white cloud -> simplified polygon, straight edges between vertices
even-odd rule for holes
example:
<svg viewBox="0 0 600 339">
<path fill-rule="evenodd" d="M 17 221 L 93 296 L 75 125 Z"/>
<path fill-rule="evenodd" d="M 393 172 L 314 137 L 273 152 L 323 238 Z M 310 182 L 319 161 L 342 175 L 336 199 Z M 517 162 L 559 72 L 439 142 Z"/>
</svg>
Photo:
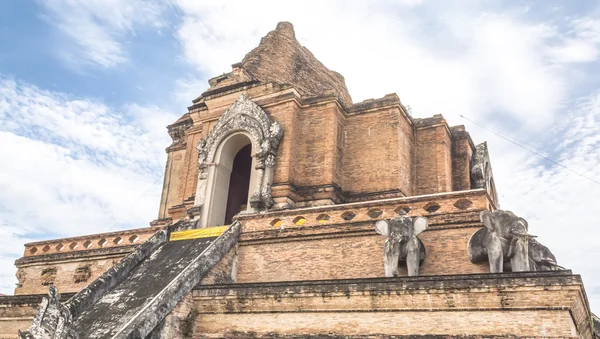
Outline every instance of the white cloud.
<svg viewBox="0 0 600 339">
<path fill-rule="evenodd" d="M 58 52 L 69 65 L 77 67 L 83 65 L 97 65 L 103 67 L 111 67 L 127 61 L 126 38 L 135 33 L 136 28 L 148 26 L 158 29 L 164 24 L 160 13 L 166 7 L 158 1 L 128 0 L 73 0 L 69 1 L 57 0 L 44 0 L 38 2 L 43 8 L 43 15 L 49 25 L 55 26 L 70 43 L 65 46 L 59 46 Z"/>
<path fill-rule="evenodd" d="M 171 141 L 164 127 L 175 120 L 176 116 L 153 107 L 132 104 L 117 110 L 98 102 L 43 90 L 29 84 L 0 78 L 0 144 L 9 146 L 0 148 L 0 157 L 3 163 L 0 172 L 0 236 L 0 262 L 13 260 L 22 255 L 23 244 L 35 237 L 53 238 L 103 232 L 113 229 L 144 227 L 156 217 L 165 158 L 164 148 Z M 14 287 L 14 269 L 11 263 L 0 267 L 0 293 L 10 293 Z"/>
<path fill-rule="evenodd" d="M 559 62 L 568 63 L 579 63 L 592 62 L 597 60 L 600 50 L 600 18 L 582 17 L 570 21 L 570 28 L 567 32 L 563 33 L 561 37 L 563 44 L 555 47 L 550 50 L 551 55 L 555 57 Z"/>
<path fill-rule="evenodd" d="M 302 6 L 291 7 L 280 1 L 257 1 L 202 2 L 187 0 L 176 0 L 185 15 L 177 34 L 186 60 L 197 68 L 205 78 L 229 71 L 231 64 L 239 61 L 278 21 L 289 20 L 295 25 L 298 39 L 328 66 L 344 75 L 349 89 L 356 101 L 396 91 L 403 101 L 411 106 L 416 116 L 428 116 L 435 113 L 444 113 L 447 118 L 455 119 L 459 113 L 475 118 L 492 117 L 499 112 L 509 116 L 530 130 L 540 131 L 552 124 L 570 94 L 569 75 L 565 65 L 575 62 L 592 61 L 597 55 L 598 41 L 597 26 L 600 22 L 597 18 L 586 17 L 560 23 L 532 21 L 524 8 L 507 9 L 503 11 L 489 10 L 481 2 L 461 1 L 459 6 L 437 6 L 435 10 L 423 6 L 426 2 L 416 2 L 305 1 Z"/>
</svg>

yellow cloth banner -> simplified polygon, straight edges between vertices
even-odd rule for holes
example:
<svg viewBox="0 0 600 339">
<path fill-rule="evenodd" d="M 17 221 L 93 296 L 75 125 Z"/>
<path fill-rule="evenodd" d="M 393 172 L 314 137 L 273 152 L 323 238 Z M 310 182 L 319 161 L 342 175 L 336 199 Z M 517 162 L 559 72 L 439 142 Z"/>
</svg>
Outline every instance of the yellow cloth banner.
<svg viewBox="0 0 600 339">
<path fill-rule="evenodd" d="M 216 237 L 220 236 L 223 232 L 229 228 L 229 224 L 225 226 L 221 226 L 206 228 L 181 231 L 171 233 L 170 237 L 170 241 L 186 240 L 200 238 Z"/>
</svg>

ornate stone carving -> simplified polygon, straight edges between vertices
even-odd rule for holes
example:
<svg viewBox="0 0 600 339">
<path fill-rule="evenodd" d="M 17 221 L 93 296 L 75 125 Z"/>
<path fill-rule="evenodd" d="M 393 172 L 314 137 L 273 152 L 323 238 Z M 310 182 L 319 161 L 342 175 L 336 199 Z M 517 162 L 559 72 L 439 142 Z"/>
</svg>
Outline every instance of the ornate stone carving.
<svg viewBox="0 0 600 339">
<path fill-rule="evenodd" d="M 181 120 L 167 127 L 168 132 L 172 139 L 172 143 L 167 150 L 171 149 L 178 146 L 185 144 L 185 140 L 186 132 L 189 128 L 191 128 L 193 124 L 192 119 L 188 117 L 187 119 Z"/>
<path fill-rule="evenodd" d="M 536 241 L 535 236 L 528 234 L 528 224 L 526 220 L 517 216 L 509 211 L 497 210 L 493 212 L 483 210 L 480 215 L 481 220 L 485 227 L 476 232 L 470 239 L 468 249 L 470 261 L 475 263 L 488 260 L 490 267 L 490 272 L 495 273 L 503 272 L 506 268 L 514 272 L 525 271 L 551 270 L 562 269 L 556 262 L 554 255 L 547 248 Z"/>
<path fill-rule="evenodd" d="M 262 190 L 261 199 L 262 206 L 266 207 L 264 208 L 269 208 L 273 206 L 274 205 L 274 201 L 272 198 L 271 185 L 270 183 L 266 183 Z"/>
<path fill-rule="evenodd" d="M 72 315 L 69 309 L 60 302 L 60 294 L 54 285 L 50 285 L 49 289 L 48 296 L 43 299 L 31 326 L 30 329 L 24 332 L 18 331 L 19 338 L 24 339 L 39 339 L 43 338 L 62 339 L 75 339 L 79 336 L 72 330 Z"/>
<path fill-rule="evenodd" d="M 497 195 L 493 177 L 492 169 L 486 141 L 474 147 L 475 151 L 472 156 L 470 161 L 471 183 L 471 188 L 483 188 L 487 190 L 490 197 L 497 207 L 499 207 Z"/>
<path fill-rule="evenodd" d="M 195 202 L 195 206 L 202 207 L 205 203 L 210 166 L 214 165 L 217 150 L 222 141 L 231 134 L 240 131 L 250 134 L 253 144 L 259 148 L 255 155 L 256 186 L 252 188 L 250 204 L 256 211 L 270 208 L 273 204 L 270 187 L 272 179 L 272 169 L 275 165 L 277 150 L 283 134 L 281 127 L 278 122 L 272 120 L 266 112 L 243 94 L 227 109 L 227 110 L 212 128 L 206 139 L 201 139 L 196 146 L 198 153 L 198 162 L 199 174 Z"/>
<path fill-rule="evenodd" d="M 412 218 L 407 216 L 397 215 L 389 220 L 381 220 L 376 223 L 376 232 L 387 237 L 384 247 L 384 268 L 386 277 L 394 277 L 399 275 L 399 263 L 406 263 L 409 276 L 418 276 L 420 264 L 424 261 L 426 253 L 424 246 L 417 236 L 428 227 L 428 220 L 424 217 L 418 217 Z"/>
<path fill-rule="evenodd" d="M 207 155 L 206 140 L 204 139 L 200 139 L 196 145 L 198 159 L 198 163 L 199 169 L 202 169 L 201 165 L 205 165 L 205 160 Z"/>
</svg>

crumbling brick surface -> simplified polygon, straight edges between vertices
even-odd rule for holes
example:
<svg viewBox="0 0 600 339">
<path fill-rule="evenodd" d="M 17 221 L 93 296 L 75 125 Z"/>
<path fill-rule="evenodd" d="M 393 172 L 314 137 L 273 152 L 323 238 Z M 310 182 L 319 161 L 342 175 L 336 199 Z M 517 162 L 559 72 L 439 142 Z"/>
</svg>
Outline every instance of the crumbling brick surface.
<svg viewBox="0 0 600 339">
<path fill-rule="evenodd" d="M 357 338 L 386 338 L 390 336 L 410 336 L 414 335 L 482 337 L 559 337 L 564 338 L 591 337 L 591 326 L 581 315 L 588 314 L 582 292 L 581 278 L 568 271 L 556 272 L 540 272 L 369 279 L 243 284 L 200 287 L 194 291 L 194 298 L 199 315 L 196 324 L 196 333 L 218 338 L 234 337 L 281 338 L 309 338 L 315 335 Z"/>
<path fill-rule="evenodd" d="M 245 56 L 241 63 L 240 67 L 248 73 L 251 77 L 264 83 L 271 82 L 290 84 L 303 94 L 308 96 L 321 94 L 326 91 L 334 91 L 341 101 L 348 106 L 353 102 L 346 87 L 343 76 L 326 68 L 309 50 L 299 44 L 295 37 L 295 33 L 292 25 L 286 22 L 282 22 L 277 25 L 276 30 L 272 31 L 262 38 L 259 45 Z"/>
<path fill-rule="evenodd" d="M 416 161 L 415 172 L 416 170 L 415 194 L 418 195 L 452 191 L 452 142 L 450 132 L 444 118 L 438 115 L 430 120 L 426 119 L 422 119 L 415 124 L 416 128 Z"/>
</svg>

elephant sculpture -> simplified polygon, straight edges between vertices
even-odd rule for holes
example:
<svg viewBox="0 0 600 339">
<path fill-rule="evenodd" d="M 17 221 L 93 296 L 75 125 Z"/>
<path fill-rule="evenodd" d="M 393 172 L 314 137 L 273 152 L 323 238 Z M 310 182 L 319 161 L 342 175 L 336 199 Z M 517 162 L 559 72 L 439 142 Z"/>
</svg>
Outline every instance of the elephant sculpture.
<svg viewBox="0 0 600 339">
<path fill-rule="evenodd" d="M 561 270 L 565 268 L 557 264 L 556 258 L 553 254 L 547 247 L 543 245 L 533 238 L 529 238 L 529 255 L 530 269 L 533 271 Z"/>
<path fill-rule="evenodd" d="M 425 258 L 425 247 L 417 236 L 428 227 L 428 220 L 424 217 L 417 217 L 413 218 L 406 216 L 397 215 L 389 220 L 381 220 L 376 223 L 375 228 L 377 233 L 387 237 L 384 247 L 384 269 L 386 277 L 395 277 L 399 275 L 399 264 L 405 262 L 409 276 L 418 276 L 419 272 L 419 268 Z"/>
<path fill-rule="evenodd" d="M 491 273 L 502 273 L 505 269 L 513 272 L 558 269 L 563 269 L 556 264 L 556 259 L 549 249 L 536 241 L 535 236 L 528 234 L 528 224 L 526 220 L 517 216 L 509 211 L 497 210 L 493 212 L 483 210 L 480 215 L 481 221 L 485 227 L 476 232 L 471 238 L 468 246 L 469 258 L 472 263 L 488 260 Z"/>
</svg>

